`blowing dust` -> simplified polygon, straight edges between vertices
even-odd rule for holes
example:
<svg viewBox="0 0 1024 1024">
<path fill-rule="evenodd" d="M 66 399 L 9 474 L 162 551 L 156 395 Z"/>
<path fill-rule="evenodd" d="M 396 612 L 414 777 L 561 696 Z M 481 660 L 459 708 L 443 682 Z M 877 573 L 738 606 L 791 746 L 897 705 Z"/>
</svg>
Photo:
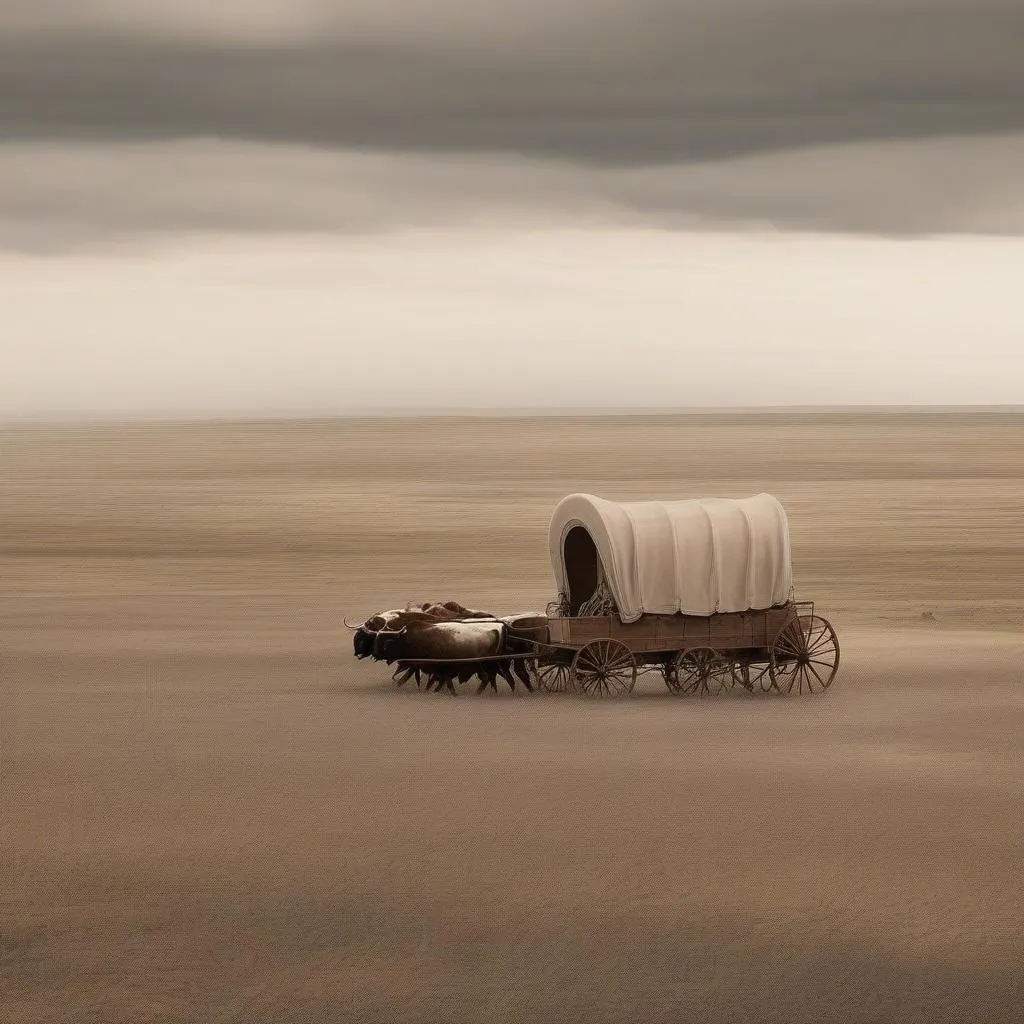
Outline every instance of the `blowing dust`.
<svg viewBox="0 0 1024 1024">
<path fill-rule="evenodd" d="M 1018 414 L 926 413 L 328 421 L 5 431 L 0 447 L 0 735 L 3 772 L 2 1017 L 13 1024 L 67 1021 L 600 1021 L 1019 1020 L 1024 778 L 1024 620 L 1021 607 L 1024 422 Z M 503 615 L 541 610 L 557 597 L 547 556 L 547 523 L 558 499 L 578 490 L 618 500 L 774 493 L 789 513 L 796 594 L 834 622 L 843 651 L 840 673 L 824 696 L 681 698 L 646 676 L 623 701 L 592 701 L 505 688 L 456 696 L 396 687 L 386 666 L 354 658 L 349 622 L 432 595 Z"/>
</svg>

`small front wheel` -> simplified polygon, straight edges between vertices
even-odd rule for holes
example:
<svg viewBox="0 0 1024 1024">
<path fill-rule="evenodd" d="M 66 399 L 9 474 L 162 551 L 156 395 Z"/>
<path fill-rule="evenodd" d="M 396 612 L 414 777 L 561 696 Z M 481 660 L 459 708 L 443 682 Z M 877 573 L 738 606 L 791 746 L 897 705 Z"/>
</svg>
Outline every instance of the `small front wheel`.
<svg viewBox="0 0 1024 1024">
<path fill-rule="evenodd" d="M 578 651 L 573 661 L 571 671 L 577 692 L 590 696 L 625 696 L 633 691 L 637 675 L 637 665 L 634 655 L 626 645 L 619 641 L 611 639 L 601 639 L 590 642 Z"/>
<path fill-rule="evenodd" d="M 565 661 L 557 660 L 542 660 L 538 658 L 532 661 L 532 673 L 536 685 L 541 691 L 553 693 L 569 693 L 574 691 L 574 683 L 572 675 L 571 664 Z"/>
</svg>

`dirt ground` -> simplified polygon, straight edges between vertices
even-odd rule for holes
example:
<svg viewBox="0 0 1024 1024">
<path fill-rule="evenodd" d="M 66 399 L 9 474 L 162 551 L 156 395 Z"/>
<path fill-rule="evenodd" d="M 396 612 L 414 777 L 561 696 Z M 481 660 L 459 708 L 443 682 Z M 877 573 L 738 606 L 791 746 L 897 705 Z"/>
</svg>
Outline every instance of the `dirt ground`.
<svg viewBox="0 0 1024 1024">
<path fill-rule="evenodd" d="M 0 1016 L 6 1022 L 235 1022 L 862 1021 L 1021 1021 L 1024 979 L 1024 413 L 919 413 L 581 419 L 453 419 L 5 430 L 0 437 Z M 675 698 L 653 677 L 620 703 L 508 692 L 454 697 L 393 688 L 386 667 L 354 661 L 343 621 L 413 600 L 453 598 L 500 613 L 541 610 L 553 596 L 545 533 L 553 504 L 575 489 L 615 498 L 776 494 L 790 513 L 797 591 L 835 624 L 843 649 L 839 677 L 825 696 Z"/>
</svg>

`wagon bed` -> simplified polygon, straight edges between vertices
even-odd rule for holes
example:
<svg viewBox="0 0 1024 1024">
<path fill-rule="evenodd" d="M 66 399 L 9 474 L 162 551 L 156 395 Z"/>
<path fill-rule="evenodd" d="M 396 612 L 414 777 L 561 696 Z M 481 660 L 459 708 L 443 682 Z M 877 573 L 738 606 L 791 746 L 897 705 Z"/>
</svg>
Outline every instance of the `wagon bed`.
<svg viewBox="0 0 1024 1024">
<path fill-rule="evenodd" d="M 737 683 L 750 691 L 819 692 L 829 687 L 838 669 L 840 649 L 832 624 L 814 614 L 814 602 L 790 602 L 778 607 L 734 613 L 714 613 L 708 616 L 646 615 L 628 624 L 616 616 L 549 617 L 546 641 L 537 641 L 535 670 L 541 690 L 615 696 L 631 692 L 640 671 L 660 671 L 669 690 L 675 693 L 719 692 Z"/>
<path fill-rule="evenodd" d="M 782 607 L 731 613 L 718 613 L 708 616 L 650 614 L 630 623 L 624 623 L 616 616 L 549 617 L 548 635 L 549 643 L 568 648 L 580 648 L 594 640 L 608 638 L 623 642 L 635 654 L 652 654 L 704 647 L 735 649 L 769 648 L 782 629 L 799 614 L 795 603 L 788 603 Z M 805 612 L 813 615 L 813 604 L 807 603 Z"/>
</svg>

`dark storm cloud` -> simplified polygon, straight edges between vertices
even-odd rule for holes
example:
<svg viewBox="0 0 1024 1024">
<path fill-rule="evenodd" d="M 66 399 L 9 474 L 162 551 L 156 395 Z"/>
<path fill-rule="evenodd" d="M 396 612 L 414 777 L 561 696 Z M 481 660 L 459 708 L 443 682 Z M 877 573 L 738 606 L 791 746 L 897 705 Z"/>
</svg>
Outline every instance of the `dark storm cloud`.
<svg viewBox="0 0 1024 1024">
<path fill-rule="evenodd" d="M 473 223 L 631 225 L 676 228 L 765 225 L 782 229 L 908 234 L 944 232 L 1021 233 L 1024 224 L 1024 2 L 868 0 L 516 0 L 146 0 L 5 0 L 0 8 L 0 248 L 48 251 L 150 235 L 195 231 L 346 232 Z"/>
<path fill-rule="evenodd" d="M 202 4 L 130 5 L 86 1 L 72 20 L 51 3 L 5 5 L 0 35 L 0 133 L 9 139 L 168 139 L 197 136 L 395 151 L 513 153 L 614 165 L 684 162 L 847 141 L 1006 132 L 1024 129 L 1024 4 L 936 0 L 927 4 L 805 0 L 803 4 L 650 0 L 635 4 L 424 4 L 411 1 L 397 5 L 299 3 L 290 8 L 274 3 L 208 5 L 220 20 L 204 19 Z"/>
<path fill-rule="evenodd" d="M 1013 136 L 860 143 L 769 153 L 725 161 L 619 168 L 519 157 L 364 153 L 268 144 L 184 140 L 143 144 L 11 143 L 0 147 L 0 248 L 45 251 L 187 233 L 372 233 L 409 228 L 637 227 L 663 229 L 750 228 L 908 235 L 939 233 L 1018 234 L 1024 232 L 1024 195 L 1018 169 L 1024 165 L 1024 133 Z"/>
</svg>

